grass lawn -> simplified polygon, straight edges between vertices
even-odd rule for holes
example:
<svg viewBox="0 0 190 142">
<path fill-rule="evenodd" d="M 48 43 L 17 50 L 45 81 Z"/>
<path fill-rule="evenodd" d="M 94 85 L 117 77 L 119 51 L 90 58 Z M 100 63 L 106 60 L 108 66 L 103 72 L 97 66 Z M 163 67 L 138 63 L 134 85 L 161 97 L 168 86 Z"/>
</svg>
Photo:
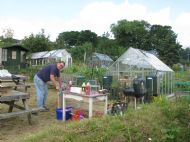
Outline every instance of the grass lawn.
<svg viewBox="0 0 190 142">
<path fill-rule="evenodd" d="M 126 112 L 123 116 L 113 116 L 109 115 L 105 116 L 98 116 L 91 119 L 84 119 L 80 121 L 72 121 L 70 120 L 66 122 L 58 121 L 56 119 L 56 114 L 55 112 L 57 104 L 57 95 L 54 89 L 50 89 L 48 98 L 47 102 L 47 106 L 50 108 L 50 112 L 41 112 L 36 116 L 32 114 L 32 125 L 28 125 L 27 118 L 25 115 L 7 120 L 0 121 L 0 142 L 64 142 L 62 141 L 71 142 L 108 142 L 106 141 L 113 142 L 145 142 L 149 141 L 160 142 L 160 141 L 167 142 L 189 142 L 190 138 L 190 105 L 187 99 L 182 99 L 180 98 L 169 101 L 164 98 L 157 97 L 153 103 L 141 105 L 141 109 L 134 110 L 134 108 L 130 104 Z M 31 97 L 29 101 L 30 108 L 36 107 L 36 98 L 34 86 L 32 86 L 29 90 Z M 86 107 L 86 104 L 82 103 L 80 104 L 71 101 L 66 103 L 75 107 Z M 0 112 L 7 109 L 4 105 L 0 104 Z M 96 110 L 101 109 L 101 104 L 97 104 Z"/>
</svg>

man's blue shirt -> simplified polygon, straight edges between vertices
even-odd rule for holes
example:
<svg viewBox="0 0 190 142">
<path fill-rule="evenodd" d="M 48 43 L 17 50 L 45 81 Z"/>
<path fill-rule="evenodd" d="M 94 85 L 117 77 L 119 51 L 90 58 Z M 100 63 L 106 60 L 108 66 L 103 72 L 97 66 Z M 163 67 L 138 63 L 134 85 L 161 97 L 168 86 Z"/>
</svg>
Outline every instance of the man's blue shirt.
<svg viewBox="0 0 190 142">
<path fill-rule="evenodd" d="M 37 76 L 45 82 L 50 81 L 50 75 L 54 75 L 56 77 L 60 77 L 60 73 L 58 69 L 57 70 L 57 65 L 55 64 L 50 64 L 44 67 L 40 70 L 37 72 Z"/>
</svg>

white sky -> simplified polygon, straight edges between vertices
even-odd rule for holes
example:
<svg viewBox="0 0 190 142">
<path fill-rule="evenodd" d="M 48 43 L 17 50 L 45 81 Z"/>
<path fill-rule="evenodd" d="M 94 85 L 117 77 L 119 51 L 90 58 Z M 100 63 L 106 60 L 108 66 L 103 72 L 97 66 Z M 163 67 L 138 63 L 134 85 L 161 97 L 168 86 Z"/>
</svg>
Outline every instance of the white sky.
<svg viewBox="0 0 190 142">
<path fill-rule="evenodd" d="M 110 31 L 110 25 L 118 22 L 116 21 L 124 19 L 131 20 L 144 20 L 152 25 L 154 24 L 167 25 L 171 26 L 173 31 L 178 35 L 177 41 L 184 47 L 182 48 L 190 47 L 190 20 L 188 19 L 190 16 L 190 1 L 188 0 L 131 0 L 64 0 L 0 0 L 0 35 L 3 35 L 3 29 L 7 29 L 10 28 L 14 30 L 14 38 L 21 39 L 25 36 L 29 36 L 31 33 L 36 34 L 41 32 L 42 27 L 45 31 L 45 34 L 50 36 L 50 38 L 53 42 L 57 38 L 58 34 L 65 31 L 73 31 L 90 30 L 101 36 L 105 32 Z"/>
</svg>

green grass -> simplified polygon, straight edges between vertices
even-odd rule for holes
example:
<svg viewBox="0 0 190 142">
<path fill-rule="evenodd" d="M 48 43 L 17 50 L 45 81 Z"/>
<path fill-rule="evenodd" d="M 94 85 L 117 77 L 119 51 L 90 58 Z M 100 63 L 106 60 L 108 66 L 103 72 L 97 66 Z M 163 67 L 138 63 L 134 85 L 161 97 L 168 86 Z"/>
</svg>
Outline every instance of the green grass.
<svg viewBox="0 0 190 142">
<path fill-rule="evenodd" d="M 100 118 L 85 119 L 80 121 L 74 121 L 62 122 L 52 125 L 48 123 L 47 128 L 42 131 L 39 131 L 30 135 L 26 135 L 16 141 L 21 142 L 146 142 L 150 141 L 155 142 L 189 142 L 190 138 L 190 103 L 188 99 L 181 98 L 174 101 L 169 101 L 165 98 L 156 98 L 153 103 L 149 104 L 142 105 L 141 109 L 134 110 L 133 108 L 129 108 L 123 116 L 114 116 L 108 115 L 104 117 Z"/>
</svg>

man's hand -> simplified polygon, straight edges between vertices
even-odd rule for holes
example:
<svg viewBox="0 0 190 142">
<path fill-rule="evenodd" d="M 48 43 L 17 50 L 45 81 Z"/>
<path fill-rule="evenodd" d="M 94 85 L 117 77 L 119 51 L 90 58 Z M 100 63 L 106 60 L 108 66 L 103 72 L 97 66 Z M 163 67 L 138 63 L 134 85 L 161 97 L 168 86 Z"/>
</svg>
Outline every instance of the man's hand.
<svg viewBox="0 0 190 142">
<path fill-rule="evenodd" d="M 56 85 L 56 90 L 59 91 L 60 91 L 60 89 L 59 85 Z"/>
</svg>

